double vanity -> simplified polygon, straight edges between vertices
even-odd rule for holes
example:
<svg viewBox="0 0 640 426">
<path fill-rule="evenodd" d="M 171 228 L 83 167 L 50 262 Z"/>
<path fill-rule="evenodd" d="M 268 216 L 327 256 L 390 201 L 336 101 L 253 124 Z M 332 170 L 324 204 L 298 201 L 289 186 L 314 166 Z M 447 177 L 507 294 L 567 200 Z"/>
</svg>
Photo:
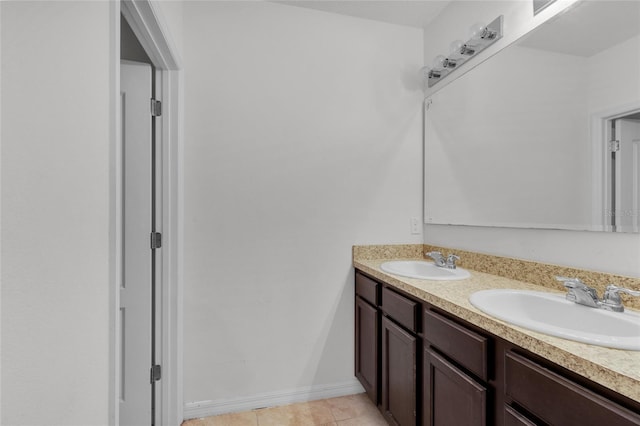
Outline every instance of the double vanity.
<svg viewBox="0 0 640 426">
<path fill-rule="evenodd" d="M 355 270 L 355 374 L 390 424 L 436 426 L 529 425 L 586 426 L 640 425 L 640 296 L 640 279 L 469 252 L 424 244 L 409 246 L 355 246 L 352 253 Z M 516 242 L 521 229 L 550 231 L 531 240 L 545 246 L 567 238 L 555 230 L 580 232 L 576 241 L 589 242 L 583 252 L 637 253 L 637 238 L 607 238 L 608 246 L 595 248 L 597 240 L 585 232 L 639 233 L 640 225 L 637 197 L 637 159 L 629 149 L 640 128 L 640 105 L 638 77 L 640 70 L 640 2 L 616 1 L 575 1 L 567 5 L 555 4 L 556 14 L 540 25 L 526 19 L 525 2 L 503 2 L 504 38 L 490 48 L 503 46 L 490 56 L 470 56 L 459 69 L 456 64 L 466 52 L 455 47 L 447 58 L 438 57 L 428 75 L 424 104 L 424 230 L 436 241 L 447 240 L 451 228 L 453 241 L 481 242 L 481 227 L 500 228 Z M 425 27 L 424 38 L 434 50 L 441 45 L 442 25 Z M 618 58 L 625 58 L 625 67 L 610 67 Z M 534 29 L 520 36 L 530 23 Z M 432 80 L 447 77 L 435 86 Z"/>
<path fill-rule="evenodd" d="M 636 312 L 638 300 L 627 302 L 628 309 L 622 313 L 584 307 L 566 299 L 567 290 L 553 277 L 571 272 L 548 264 L 536 268 L 548 277 L 522 281 L 510 278 L 509 269 L 531 270 L 537 265 L 508 265 L 511 259 L 465 254 L 453 276 L 442 278 L 448 268 L 426 263 L 423 254 L 429 247 L 415 246 L 354 246 L 353 257 L 355 272 L 356 375 L 372 400 L 392 425 L 640 425 L 640 317 Z M 622 277 L 622 285 L 637 288 L 636 280 Z M 596 276 L 599 280 L 617 278 Z"/>
</svg>

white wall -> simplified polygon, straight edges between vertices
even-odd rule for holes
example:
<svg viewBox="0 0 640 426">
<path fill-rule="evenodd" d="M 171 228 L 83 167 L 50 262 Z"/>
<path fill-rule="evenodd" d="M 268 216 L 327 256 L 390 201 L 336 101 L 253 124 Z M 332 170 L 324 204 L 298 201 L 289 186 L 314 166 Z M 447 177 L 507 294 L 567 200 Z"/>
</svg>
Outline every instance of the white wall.
<svg viewBox="0 0 640 426">
<path fill-rule="evenodd" d="M 109 2 L 5 2 L 1 6 L 2 99 L 2 223 L 2 425 L 84 425 L 108 423 L 109 351 L 109 295 L 108 291 L 109 197 Z"/>
<path fill-rule="evenodd" d="M 424 243 L 513 257 L 640 277 L 640 234 L 618 234 L 594 232 L 540 230 L 462 226 L 424 225 Z M 454 39 L 466 37 L 469 25 L 478 21 L 488 22 L 501 14 L 505 15 L 504 38 L 482 53 L 481 57 L 464 65 L 470 67 L 501 49 L 573 2 L 556 2 L 535 17 L 532 16 L 531 1 L 495 2 L 460 1 L 451 3 L 425 32 L 425 63 L 430 63 L 435 55 L 448 52 L 449 43 Z M 454 76 L 432 89 L 437 91 L 442 84 L 450 84 Z"/>
<path fill-rule="evenodd" d="M 591 113 L 606 111 L 626 105 L 632 105 L 638 109 L 640 96 L 640 56 L 640 36 L 635 36 L 589 58 L 589 109 Z M 611 64 L 620 59 L 624 57 L 624 65 L 611 70 Z"/>
<path fill-rule="evenodd" d="M 157 9 L 158 13 L 157 17 L 162 26 L 167 30 L 163 33 L 167 36 L 169 44 L 178 57 L 182 57 L 183 47 L 183 10 L 184 0 L 152 0 L 154 5 Z"/>
<path fill-rule="evenodd" d="M 421 217 L 421 95 L 415 76 L 422 62 L 422 30 L 414 29 L 266 2 L 191 2 L 184 4 L 185 118 L 185 401 L 209 403 L 212 410 L 225 398 L 244 400 L 257 394 L 294 391 L 327 384 L 353 383 L 353 276 L 351 266 L 351 245 L 374 243 L 422 243 L 422 236 L 410 234 L 410 216 Z"/>
</svg>

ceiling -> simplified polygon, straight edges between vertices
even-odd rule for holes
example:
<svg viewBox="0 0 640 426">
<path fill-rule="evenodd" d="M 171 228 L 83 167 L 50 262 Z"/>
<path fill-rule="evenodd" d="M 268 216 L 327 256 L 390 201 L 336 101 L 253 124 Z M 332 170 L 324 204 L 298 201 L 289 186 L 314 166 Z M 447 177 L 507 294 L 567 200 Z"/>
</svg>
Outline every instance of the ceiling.
<svg viewBox="0 0 640 426">
<path fill-rule="evenodd" d="M 584 1 L 548 22 L 519 42 L 520 45 L 560 53 L 588 57 L 639 34 L 640 30 L 640 1 L 620 1 L 610 0 L 608 1 Z"/>
<path fill-rule="evenodd" d="M 386 0 L 382 1 L 360 0 L 273 0 L 274 2 L 284 4 L 367 19 L 419 28 L 424 28 L 450 3 L 455 0 Z"/>
</svg>

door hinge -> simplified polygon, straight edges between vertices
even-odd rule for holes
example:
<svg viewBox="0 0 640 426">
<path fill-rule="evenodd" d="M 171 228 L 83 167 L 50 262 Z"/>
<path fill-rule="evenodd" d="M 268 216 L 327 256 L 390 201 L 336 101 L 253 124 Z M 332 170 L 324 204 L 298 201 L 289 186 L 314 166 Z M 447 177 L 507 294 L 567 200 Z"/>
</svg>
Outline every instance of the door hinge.
<svg viewBox="0 0 640 426">
<path fill-rule="evenodd" d="M 161 116 L 162 112 L 162 101 L 151 98 L 151 114 L 154 118 L 155 117 Z"/>
<path fill-rule="evenodd" d="M 162 374 L 161 365 L 154 365 L 151 367 L 150 378 L 152 384 L 156 381 L 160 381 Z"/>
<path fill-rule="evenodd" d="M 162 247 L 162 234 L 158 232 L 152 232 L 150 235 L 150 243 L 151 249 L 158 249 Z"/>
<path fill-rule="evenodd" d="M 613 140 L 608 142 L 608 146 L 609 152 L 616 152 L 620 151 L 620 141 L 618 140 Z"/>
</svg>

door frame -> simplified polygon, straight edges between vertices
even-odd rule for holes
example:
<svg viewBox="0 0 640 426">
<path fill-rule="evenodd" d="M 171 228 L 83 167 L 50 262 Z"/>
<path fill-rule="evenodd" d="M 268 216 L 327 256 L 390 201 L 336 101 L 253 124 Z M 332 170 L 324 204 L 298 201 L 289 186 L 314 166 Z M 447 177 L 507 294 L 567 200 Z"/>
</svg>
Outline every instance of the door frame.
<svg viewBox="0 0 640 426">
<path fill-rule="evenodd" d="M 608 186 L 608 177 L 611 172 L 611 168 L 608 159 L 609 152 L 607 146 L 608 132 L 607 123 L 612 120 L 626 115 L 633 111 L 640 110 L 640 102 L 632 102 L 598 111 L 598 112 L 591 114 L 591 157 L 592 161 L 591 166 L 592 175 L 591 179 L 592 211 L 592 231 L 611 231 L 611 227 L 608 223 L 605 213 L 606 202 L 610 199 L 610 189 Z"/>
<path fill-rule="evenodd" d="M 156 69 L 156 96 L 162 100 L 162 118 L 156 125 L 156 135 L 158 159 L 156 165 L 159 175 L 156 210 L 160 210 L 156 229 L 164 235 L 156 275 L 160 277 L 156 309 L 160 322 L 156 325 L 157 357 L 162 366 L 162 377 L 156 389 L 155 425 L 179 425 L 183 419 L 182 325 L 183 321 L 182 302 L 183 190 L 182 100 L 183 96 L 182 64 L 169 30 L 157 5 L 151 0 L 115 0 L 110 3 L 110 92 L 109 219 L 109 283 L 110 312 L 109 341 L 110 345 L 109 364 L 109 424 L 119 425 L 120 354 L 119 291 L 122 269 L 122 198 L 123 171 L 119 160 L 122 154 L 120 90 L 120 16 L 122 12 Z"/>
</svg>

